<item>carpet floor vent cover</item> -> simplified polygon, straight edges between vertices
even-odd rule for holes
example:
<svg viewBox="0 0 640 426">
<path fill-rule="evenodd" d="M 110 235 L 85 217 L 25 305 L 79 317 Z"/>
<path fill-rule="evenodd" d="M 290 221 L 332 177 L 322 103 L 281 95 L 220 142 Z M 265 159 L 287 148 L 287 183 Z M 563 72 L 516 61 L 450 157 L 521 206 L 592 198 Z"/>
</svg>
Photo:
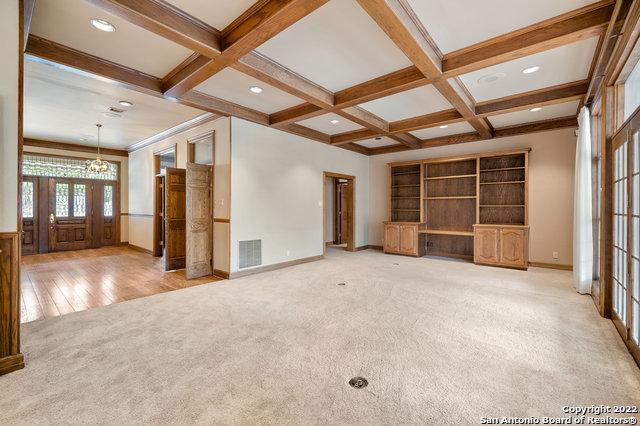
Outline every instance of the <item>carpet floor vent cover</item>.
<svg viewBox="0 0 640 426">
<path fill-rule="evenodd" d="M 362 377 L 355 377 L 349 380 L 349 385 L 354 388 L 358 389 L 366 387 L 368 384 L 368 380 Z"/>
</svg>

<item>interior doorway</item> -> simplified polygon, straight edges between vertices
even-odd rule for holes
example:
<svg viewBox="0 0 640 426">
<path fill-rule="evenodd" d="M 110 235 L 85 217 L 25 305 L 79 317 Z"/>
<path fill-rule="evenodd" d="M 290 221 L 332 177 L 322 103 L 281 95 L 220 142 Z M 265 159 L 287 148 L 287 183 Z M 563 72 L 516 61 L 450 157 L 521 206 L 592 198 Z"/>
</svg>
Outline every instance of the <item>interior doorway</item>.
<svg viewBox="0 0 640 426">
<path fill-rule="evenodd" d="M 349 251 L 355 251 L 355 176 L 341 174 L 330 172 L 324 172 L 323 177 L 323 235 L 325 251 L 327 246 L 334 247 L 341 247 Z"/>
</svg>

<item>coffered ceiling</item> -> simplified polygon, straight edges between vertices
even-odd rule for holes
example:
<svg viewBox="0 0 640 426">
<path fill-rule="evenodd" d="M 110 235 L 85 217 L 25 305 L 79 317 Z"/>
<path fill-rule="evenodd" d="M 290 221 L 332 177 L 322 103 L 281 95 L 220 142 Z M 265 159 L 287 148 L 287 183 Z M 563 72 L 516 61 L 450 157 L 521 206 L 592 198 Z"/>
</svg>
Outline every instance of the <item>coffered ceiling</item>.
<svg viewBox="0 0 640 426">
<path fill-rule="evenodd" d="M 26 51 L 27 60 L 55 64 L 58 72 L 95 78 L 170 106 L 184 108 L 164 123 L 192 119 L 195 111 L 234 116 L 366 155 L 432 146 L 434 138 L 441 144 L 501 137 L 501 127 L 509 127 L 509 135 L 576 125 L 575 115 L 585 100 L 604 32 L 613 23 L 614 1 L 566 0 L 511 1 L 437 0 L 176 0 L 144 2 L 125 0 L 36 0 Z M 64 139 L 66 123 L 47 120 L 51 138 Z M 97 17 L 114 25 L 114 32 L 100 32 L 89 22 Z M 26 93 L 27 110 L 43 96 L 44 92 Z M 132 142 L 152 135 L 133 132 L 122 138 Z M 70 98 L 61 109 L 69 111 L 75 107 Z M 25 120 L 42 120 L 41 116 L 30 114 Z M 26 127 L 37 128 L 39 123 L 26 123 Z"/>
</svg>

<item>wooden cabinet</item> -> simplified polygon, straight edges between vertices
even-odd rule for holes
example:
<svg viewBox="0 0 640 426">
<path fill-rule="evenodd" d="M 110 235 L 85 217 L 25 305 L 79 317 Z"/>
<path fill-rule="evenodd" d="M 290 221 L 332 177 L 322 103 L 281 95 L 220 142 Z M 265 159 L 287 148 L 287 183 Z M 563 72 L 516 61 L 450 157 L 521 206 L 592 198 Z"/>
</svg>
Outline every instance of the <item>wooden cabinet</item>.
<svg viewBox="0 0 640 426">
<path fill-rule="evenodd" d="M 424 255 L 425 251 L 425 244 L 424 235 L 419 232 L 419 223 L 410 223 L 384 222 L 384 252 L 389 253 L 409 255 L 419 257 Z"/>
<path fill-rule="evenodd" d="M 528 265 L 528 226 L 502 225 L 474 225 L 474 261 L 475 263 L 527 269 Z"/>
</svg>

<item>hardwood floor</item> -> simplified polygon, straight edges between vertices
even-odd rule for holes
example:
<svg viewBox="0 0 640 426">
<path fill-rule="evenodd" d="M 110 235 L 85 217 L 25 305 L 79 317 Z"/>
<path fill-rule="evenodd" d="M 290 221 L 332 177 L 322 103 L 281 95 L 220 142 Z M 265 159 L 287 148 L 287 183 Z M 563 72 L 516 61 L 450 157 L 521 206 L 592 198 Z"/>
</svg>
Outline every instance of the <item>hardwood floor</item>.
<svg viewBox="0 0 640 426">
<path fill-rule="evenodd" d="M 126 247 L 103 247 L 103 248 L 32 255 L 23 257 L 21 277 L 21 319 L 22 323 L 108 305 L 123 301 L 221 280 L 216 277 L 206 277 L 187 281 L 185 271 L 165 272 L 161 258 L 153 257 L 148 254 L 136 251 Z"/>
</svg>

